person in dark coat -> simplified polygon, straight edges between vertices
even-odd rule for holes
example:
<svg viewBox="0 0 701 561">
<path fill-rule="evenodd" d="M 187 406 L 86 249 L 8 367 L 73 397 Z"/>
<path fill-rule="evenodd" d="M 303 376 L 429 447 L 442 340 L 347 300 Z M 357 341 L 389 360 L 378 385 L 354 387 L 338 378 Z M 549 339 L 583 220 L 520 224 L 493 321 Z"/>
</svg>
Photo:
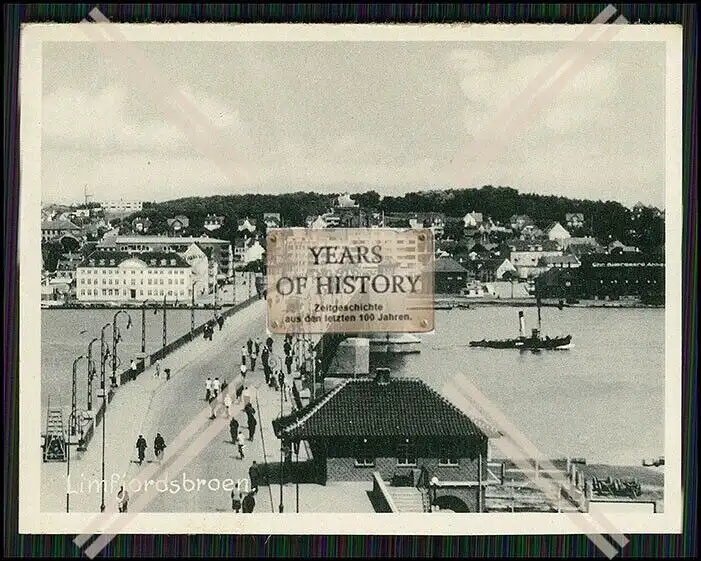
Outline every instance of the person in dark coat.
<svg viewBox="0 0 701 561">
<path fill-rule="evenodd" d="M 287 375 L 290 376 L 292 375 L 292 370 L 293 358 L 291 354 L 287 355 L 285 359 L 285 363 L 287 371 Z"/>
<path fill-rule="evenodd" d="M 248 356 L 250 356 L 252 355 L 253 347 L 253 340 L 249 338 L 247 341 L 246 345 Z"/>
<path fill-rule="evenodd" d="M 248 493 L 242 500 L 242 513 L 252 513 L 255 507 L 255 501 L 254 497 L 252 493 Z"/>
<path fill-rule="evenodd" d="M 283 345 L 284 353 L 286 356 L 290 356 L 292 348 L 291 344 L 289 340 L 285 340 L 284 347 Z"/>
<path fill-rule="evenodd" d="M 248 419 L 248 424 L 249 436 L 248 440 L 252 442 L 253 438 L 257 424 L 257 421 L 254 415 L 249 415 L 247 421 Z"/>
<path fill-rule="evenodd" d="M 273 341 L 272 337 L 269 336 L 266 340 L 266 345 L 270 352 L 271 351 L 272 353 L 273 347 Z"/>
<path fill-rule="evenodd" d="M 279 389 L 282 393 L 284 398 L 284 401 L 287 401 L 287 397 L 285 389 L 285 376 L 284 372 L 281 368 L 278 373 L 278 378 L 277 380 L 279 385 Z"/>
<path fill-rule="evenodd" d="M 138 451 L 139 463 L 141 465 L 145 457 L 145 451 L 147 447 L 147 443 L 143 436 L 144 435 L 139 435 L 136 443 L 136 447 Z"/>
<path fill-rule="evenodd" d="M 251 466 L 249 469 L 249 477 L 251 489 L 251 494 L 256 494 L 258 490 L 259 479 L 260 475 L 259 472 L 259 468 L 256 462 L 257 461 L 253 461 Z"/>
<path fill-rule="evenodd" d="M 220 331 L 222 330 L 224 322 L 224 319 L 222 315 L 218 314 L 217 316 L 217 320 L 216 320 Z"/>
<path fill-rule="evenodd" d="M 236 443 L 238 433 L 239 425 L 238 421 L 234 418 L 232 418 L 229 425 L 230 429 L 230 432 L 232 443 Z"/>
<path fill-rule="evenodd" d="M 154 442 L 154 451 L 156 459 L 159 461 L 161 460 L 161 455 L 166 447 L 165 441 L 160 433 L 157 433 Z"/>
</svg>

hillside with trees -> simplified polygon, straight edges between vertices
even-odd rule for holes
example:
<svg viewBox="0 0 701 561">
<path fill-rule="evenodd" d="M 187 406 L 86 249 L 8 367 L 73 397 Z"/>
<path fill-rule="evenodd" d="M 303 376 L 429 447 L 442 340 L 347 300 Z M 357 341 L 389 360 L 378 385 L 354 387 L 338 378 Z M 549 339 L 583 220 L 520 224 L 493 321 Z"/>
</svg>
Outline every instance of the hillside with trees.
<svg viewBox="0 0 701 561">
<path fill-rule="evenodd" d="M 573 199 L 561 196 L 549 196 L 521 193 L 510 187 L 485 186 L 477 189 L 456 189 L 427 191 L 395 197 L 383 197 L 375 191 L 353 194 L 353 199 L 363 207 L 387 213 L 398 212 L 440 212 L 450 218 L 459 219 L 469 212 L 480 212 L 503 224 L 509 224 L 511 215 L 526 214 L 541 228 L 554 221 L 564 222 L 566 213 L 583 213 L 585 217 L 585 229 L 572 235 L 592 235 L 603 241 L 617 239 L 626 244 L 639 246 L 642 250 L 655 249 L 664 244 L 664 219 L 657 208 L 647 206 L 636 214 L 618 202 Z M 216 232 L 217 237 L 234 240 L 237 236 L 236 220 L 248 217 L 260 220 L 264 213 L 280 213 L 284 226 L 303 226 L 307 216 L 320 214 L 329 210 L 338 194 L 326 195 L 313 192 L 299 192 L 279 195 L 254 194 L 184 198 L 158 203 L 146 203 L 142 211 L 127 218 L 128 222 L 139 215 L 151 218 L 151 232 L 166 232 L 166 219 L 181 214 L 189 218 L 191 232 L 201 231 L 207 214 L 223 215 L 226 219 L 224 227 Z"/>
</svg>

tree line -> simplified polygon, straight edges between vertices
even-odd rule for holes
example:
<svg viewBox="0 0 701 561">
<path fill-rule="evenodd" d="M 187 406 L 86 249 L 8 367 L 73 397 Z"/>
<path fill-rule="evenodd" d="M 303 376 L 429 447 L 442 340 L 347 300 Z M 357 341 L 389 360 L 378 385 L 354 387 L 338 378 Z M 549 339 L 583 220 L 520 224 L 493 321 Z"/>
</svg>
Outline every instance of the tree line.
<svg viewBox="0 0 701 561">
<path fill-rule="evenodd" d="M 585 227 L 572 235 L 591 235 L 603 241 L 617 239 L 626 244 L 652 250 L 664 244 L 664 219 L 657 208 L 647 207 L 635 214 L 619 202 L 574 199 L 566 197 L 519 193 L 515 188 L 485 186 L 477 189 L 451 189 L 409 193 L 401 196 L 382 196 L 374 190 L 352 195 L 353 199 L 364 208 L 386 213 L 415 212 L 419 213 L 432 212 L 443 213 L 454 224 L 469 212 L 480 212 L 505 225 L 509 225 L 512 215 L 528 215 L 538 227 L 545 228 L 550 222 L 559 221 L 566 227 L 565 218 L 566 213 L 582 213 L 585 217 Z M 330 209 L 339 193 L 328 195 L 312 192 L 297 192 L 285 194 L 250 194 L 184 198 L 158 203 L 145 203 L 143 211 L 130 215 L 129 222 L 138 216 L 149 217 L 152 223 L 152 231 L 167 230 L 166 220 L 180 214 L 188 216 L 191 231 L 202 231 L 206 215 L 211 214 L 225 217 L 224 227 L 216 231 L 218 237 L 232 240 L 238 237 L 237 220 L 248 217 L 260 221 L 264 213 L 279 213 L 285 226 L 304 226 L 306 217 L 321 214 Z"/>
</svg>

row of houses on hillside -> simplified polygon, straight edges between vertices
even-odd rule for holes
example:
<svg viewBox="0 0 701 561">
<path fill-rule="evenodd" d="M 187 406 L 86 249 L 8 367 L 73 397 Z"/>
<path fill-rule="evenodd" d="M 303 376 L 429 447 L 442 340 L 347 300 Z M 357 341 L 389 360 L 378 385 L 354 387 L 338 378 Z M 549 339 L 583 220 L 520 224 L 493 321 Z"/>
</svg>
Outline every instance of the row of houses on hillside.
<svg viewBox="0 0 701 561">
<path fill-rule="evenodd" d="M 191 225 L 189 217 L 181 214 L 166 220 L 169 234 L 174 236 L 185 235 L 190 231 Z M 247 235 L 251 235 L 261 230 L 258 220 L 247 217 L 237 220 L 237 231 Z M 227 220 L 224 216 L 213 214 L 209 214 L 204 218 L 203 228 L 209 232 L 213 232 L 222 228 Z M 139 234 L 148 234 L 152 228 L 152 222 L 150 218 L 146 216 L 141 216 L 134 218 L 131 222 L 131 227 L 133 232 Z M 262 221 L 266 228 L 273 228 L 280 227 L 282 221 L 279 213 L 264 213 Z"/>
</svg>

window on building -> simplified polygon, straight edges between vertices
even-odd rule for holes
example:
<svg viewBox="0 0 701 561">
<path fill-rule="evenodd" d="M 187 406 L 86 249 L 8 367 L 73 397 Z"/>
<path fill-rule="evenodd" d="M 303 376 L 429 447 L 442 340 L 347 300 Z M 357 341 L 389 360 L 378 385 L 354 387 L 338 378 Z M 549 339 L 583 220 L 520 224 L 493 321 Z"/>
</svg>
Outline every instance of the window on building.
<svg viewBox="0 0 701 561">
<path fill-rule="evenodd" d="M 81 290 L 81 295 L 85 295 L 85 290 Z"/>
<path fill-rule="evenodd" d="M 363 441 L 358 443 L 356 452 L 355 465 L 357 467 L 374 467 L 375 463 L 374 452 L 373 454 L 372 448 L 367 439 L 363 439 Z"/>
<path fill-rule="evenodd" d="M 442 443 L 439 448 L 439 466 L 458 466 L 459 464 L 457 449 L 455 445 L 446 443 Z"/>
<path fill-rule="evenodd" d="M 417 459 L 415 450 L 415 446 L 407 439 L 404 439 L 406 440 L 398 446 L 397 451 L 397 466 L 417 466 Z"/>
</svg>

